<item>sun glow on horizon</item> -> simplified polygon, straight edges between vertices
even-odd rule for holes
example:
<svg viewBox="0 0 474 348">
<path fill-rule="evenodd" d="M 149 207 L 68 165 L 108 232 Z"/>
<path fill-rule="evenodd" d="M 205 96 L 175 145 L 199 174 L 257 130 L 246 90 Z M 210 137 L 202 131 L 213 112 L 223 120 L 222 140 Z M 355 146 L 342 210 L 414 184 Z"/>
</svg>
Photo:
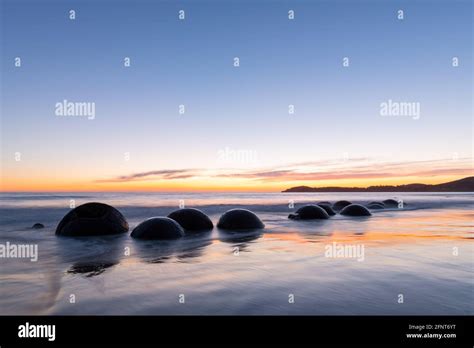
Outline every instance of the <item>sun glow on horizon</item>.
<svg viewBox="0 0 474 348">
<path fill-rule="evenodd" d="M 29 182 L 22 180 L 4 180 L 1 186 L 1 192 L 138 192 L 142 191 L 157 192 L 280 192 L 286 189 L 299 186 L 320 187 L 356 187 L 365 188 L 371 186 L 394 185 L 392 186 L 417 183 L 428 184 L 439 184 L 464 178 L 469 175 L 460 176 L 456 175 L 444 175 L 433 177 L 396 177 L 372 179 L 355 179 L 351 178 L 334 180 L 300 181 L 263 182 L 247 179 L 233 179 L 217 180 L 213 178 L 197 180 L 198 179 L 188 180 L 184 179 L 176 180 L 118 182 L 108 183 L 86 182 L 53 179 Z"/>
<path fill-rule="evenodd" d="M 98 168 L 96 172 L 83 172 L 76 170 L 66 170 L 55 172 L 53 177 L 47 172 L 35 171 L 34 168 L 8 167 L 8 175 L 4 175 L 0 187 L 2 192 L 40 192 L 55 191 L 59 192 L 82 191 L 124 192 L 128 191 L 179 192 L 277 192 L 298 186 L 321 187 L 362 187 L 388 185 L 399 185 L 419 183 L 424 184 L 438 184 L 456 180 L 473 175 L 471 158 L 462 158 L 455 161 L 442 159 L 398 162 L 388 161 L 369 161 L 365 159 L 353 159 L 344 161 L 332 160 L 323 160 L 268 167 L 237 168 L 179 169 L 159 169 L 129 172 L 118 176 L 112 174 L 97 176 L 106 168 Z M 123 172 L 124 168 L 110 168 L 105 172 L 113 173 L 118 170 Z"/>
</svg>

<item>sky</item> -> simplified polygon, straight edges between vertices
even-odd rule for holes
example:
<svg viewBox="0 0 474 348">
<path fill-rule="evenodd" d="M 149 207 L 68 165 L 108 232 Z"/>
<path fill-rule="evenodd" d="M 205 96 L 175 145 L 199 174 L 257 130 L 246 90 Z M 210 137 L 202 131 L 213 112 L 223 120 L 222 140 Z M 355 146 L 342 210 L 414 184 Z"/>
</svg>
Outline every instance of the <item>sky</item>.
<svg viewBox="0 0 474 348">
<path fill-rule="evenodd" d="M 110 1 L 47 1 L 1 0 L 1 191 L 278 191 L 294 186 L 360 186 L 414 183 L 440 183 L 472 175 L 473 135 L 472 83 L 473 79 L 473 4 L 470 0 L 398 1 L 274 1 L 270 0 Z M 95 116 L 57 115 L 56 105 L 65 101 L 95 103 Z M 381 116 L 381 104 L 390 102 L 419 105 L 419 114 Z M 124 57 L 130 57 L 130 67 L 124 66 Z M 185 11 L 185 20 L 179 19 L 179 10 Z M 343 66 L 343 57 L 349 57 L 349 66 Z M 75 20 L 70 20 L 70 10 L 75 10 Z M 459 65 L 453 68 L 453 57 L 457 57 Z M 290 10 L 294 10 L 294 19 L 287 18 Z M 241 66 L 233 66 L 237 56 Z M 294 105 L 294 113 L 289 113 L 289 105 Z M 15 66 L 17 56 L 22 66 Z M 397 17 L 403 9 L 403 20 Z"/>
</svg>

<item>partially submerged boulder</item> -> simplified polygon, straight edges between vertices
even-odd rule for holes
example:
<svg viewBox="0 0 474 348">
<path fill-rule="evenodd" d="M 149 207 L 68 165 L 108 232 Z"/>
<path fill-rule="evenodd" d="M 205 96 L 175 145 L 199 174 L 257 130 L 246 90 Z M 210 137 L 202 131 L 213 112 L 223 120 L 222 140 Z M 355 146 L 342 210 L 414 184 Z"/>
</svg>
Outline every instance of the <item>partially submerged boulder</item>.
<svg viewBox="0 0 474 348">
<path fill-rule="evenodd" d="M 318 203 L 317 205 L 325 210 L 326 212 L 329 216 L 332 216 L 336 215 L 336 212 L 331 208 L 330 204 L 326 204 Z"/>
<path fill-rule="evenodd" d="M 259 219 L 257 215 L 250 211 L 245 209 L 231 209 L 223 214 L 220 218 L 218 222 L 217 227 L 221 229 L 234 230 L 262 229 L 264 226 L 263 222 Z"/>
<path fill-rule="evenodd" d="M 32 227 L 32 229 L 41 229 L 45 227 L 42 223 L 35 223 Z"/>
<path fill-rule="evenodd" d="M 353 204 L 352 203 L 346 200 L 341 200 L 339 201 L 338 201 L 332 206 L 333 210 L 338 211 L 339 211 L 345 207 L 351 204 Z"/>
<path fill-rule="evenodd" d="M 62 236 L 83 236 L 106 235 L 110 235 L 128 232 L 129 226 L 125 218 L 118 210 L 111 206 L 103 203 L 91 202 L 76 207 L 65 215 L 56 228 L 56 234 Z"/>
<path fill-rule="evenodd" d="M 185 231 L 201 231 L 210 230 L 214 227 L 212 222 L 209 217 L 200 210 L 193 208 L 184 208 L 175 211 L 168 215 L 168 217 L 178 222 Z"/>
<path fill-rule="evenodd" d="M 298 220 L 302 220 L 323 219 L 329 219 L 329 216 L 325 209 L 317 205 L 305 205 L 297 210 L 294 214 L 290 214 L 287 218 Z"/>
<path fill-rule="evenodd" d="M 368 208 L 372 210 L 380 210 L 385 209 L 385 206 L 377 203 L 371 202 L 373 203 L 368 204 L 367 207 Z"/>
<path fill-rule="evenodd" d="M 387 199 L 383 201 L 383 204 L 388 207 L 398 207 L 399 203 L 397 200 L 393 199 Z"/>
<path fill-rule="evenodd" d="M 165 240 L 176 239 L 180 238 L 184 236 L 184 231 L 182 227 L 174 220 L 170 218 L 166 217 L 153 217 L 144 221 L 135 227 L 131 233 L 131 237 L 139 239 L 152 240 Z"/>
<path fill-rule="evenodd" d="M 342 209 L 340 213 L 341 215 L 348 216 L 370 216 L 372 215 L 369 210 L 365 207 L 361 205 L 357 204 L 350 204 Z"/>
<path fill-rule="evenodd" d="M 379 201 L 372 201 L 368 203 L 368 205 L 372 205 L 375 204 L 379 205 L 384 206 L 384 203 Z"/>
</svg>

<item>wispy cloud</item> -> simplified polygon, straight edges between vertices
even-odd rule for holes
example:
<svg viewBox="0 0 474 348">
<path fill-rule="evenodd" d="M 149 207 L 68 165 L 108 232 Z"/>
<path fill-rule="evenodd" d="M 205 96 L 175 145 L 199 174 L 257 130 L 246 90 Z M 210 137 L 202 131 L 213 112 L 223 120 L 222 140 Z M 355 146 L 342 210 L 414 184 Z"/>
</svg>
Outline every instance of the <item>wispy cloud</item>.
<svg viewBox="0 0 474 348">
<path fill-rule="evenodd" d="M 220 177 L 233 177 L 245 179 L 251 179 L 263 181 L 306 181 L 329 180 L 352 179 L 370 179 L 400 177 L 404 176 L 409 177 L 414 177 L 450 175 L 473 175 L 471 159 L 465 158 L 454 161 L 450 159 L 444 160 L 426 160 L 403 162 L 390 162 L 372 161 L 365 159 L 349 160 L 341 162 L 337 161 L 323 167 L 319 165 L 319 162 L 308 162 L 292 165 L 290 169 L 280 169 L 221 174 Z"/>
<path fill-rule="evenodd" d="M 180 169 L 178 170 L 156 170 L 152 171 L 142 172 L 119 176 L 115 178 L 98 180 L 95 182 L 125 182 L 132 181 L 155 180 L 162 180 L 185 179 L 194 177 L 197 175 L 197 171 L 194 169 Z"/>
<path fill-rule="evenodd" d="M 231 179 L 242 179 L 254 181 L 265 182 L 305 181 L 310 182 L 327 180 L 368 179 L 381 179 L 397 177 L 427 177 L 451 175 L 472 175 L 472 159 L 464 158 L 455 160 L 449 159 L 424 160 L 400 162 L 387 162 L 372 160 L 365 158 L 356 158 L 358 159 L 333 160 L 293 163 L 281 166 L 256 170 L 240 169 L 182 169 L 156 170 L 122 175 L 114 178 L 97 180 L 96 182 L 105 183 L 141 181 L 160 181 L 199 178 L 214 179 L 218 178 Z"/>
</svg>

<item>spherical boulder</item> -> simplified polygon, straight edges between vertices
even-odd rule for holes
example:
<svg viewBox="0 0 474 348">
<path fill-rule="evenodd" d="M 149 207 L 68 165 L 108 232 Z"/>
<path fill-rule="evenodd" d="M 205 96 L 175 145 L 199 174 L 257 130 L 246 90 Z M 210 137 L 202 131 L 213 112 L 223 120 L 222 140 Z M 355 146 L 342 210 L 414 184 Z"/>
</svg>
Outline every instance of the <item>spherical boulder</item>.
<svg viewBox="0 0 474 348">
<path fill-rule="evenodd" d="M 372 210 L 380 210 L 385 208 L 385 206 L 381 204 L 375 203 L 377 202 L 372 202 L 367 205 L 367 209 L 368 208 Z"/>
<path fill-rule="evenodd" d="M 128 231 L 129 226 L 125 218 L 118 210 L 113 207 L 102 203 L 92 202 L 78 206 L 65 215 L 56 228 L 56 235 L 65 236 L 83 236 L 106 235 L 120 234 Z"/>
<path fill-rule="evenodd" d="M 305 205 L 297 210 L 294 214 L 290 214 L 287 218 L 298 220 L 302 220 L 323 219 L 328 219 L 329 217 L 328 213 L 321 207 L 317 205 Z"/>
<path fill-rule="evenodd" d="M 42 223 L 35 223 L 32 227 L 32 229 L 41 229 L 45 227 Z"/>
<path fill-rule="evenodd" d="M 365 207 L 361 205 L 357 204 L 350 204 L 342 209 L 340 213 L 341 215 L 350 216 L 370 216 L 372 215 L 369 210 Z"/>
<path fill-rule="evenodd" d="M 176 221 L 182 226 L 185 231 L 201 231 L 210 230 L 214 227 L 212 222 L 208 216 L 201 211 L 197 209 L 193 208 L 184 208 L 175 211 L 168 215 L 168 217 Z"/>
<path fill-rule="evenodd" d="M 166 217 L 153 217 L 144 221 L 135 227 L 131 233 L 131 237 L 139 239 L 154 240 L 165 240 L 176 239 L 180 238 L 184 236 L 184 231 L 182 227 L 174 220 L 170 218 Z"/>
<path fill-rule="evenodd" d="M 388 199 L 383 201 L 384 205 L 388 207 L 398 207 L 399 203 L 399 202 L 393 199 Z"/>
<path fill-rule="evenodd" d="M 345 207 L 351 204 L 353 204 L 352 203 L 346 200 L 341 200 L 339 201 L 338 201 L 332 206 L 333 210 L 338 211 L 339 211 Z"/>
<path fill-rule="evenodd" d="M 257 215 L 250 211 L 245 209 L 231 209 L 223 214 L 220 218 L 218 222 L 217 227 L 221 229 L 234 230 L 262 229 L 264 226 L 263 222 L 259 219 Z"/>
<path fill-rule="evenodd" d="M 326 204 L 318 203 L 317 205 L 325 210 L 326 212 L 329 216 L 332 216 L 336 215 L 336 212 L 331 208 L 330 204 Z"/>
</svg>

